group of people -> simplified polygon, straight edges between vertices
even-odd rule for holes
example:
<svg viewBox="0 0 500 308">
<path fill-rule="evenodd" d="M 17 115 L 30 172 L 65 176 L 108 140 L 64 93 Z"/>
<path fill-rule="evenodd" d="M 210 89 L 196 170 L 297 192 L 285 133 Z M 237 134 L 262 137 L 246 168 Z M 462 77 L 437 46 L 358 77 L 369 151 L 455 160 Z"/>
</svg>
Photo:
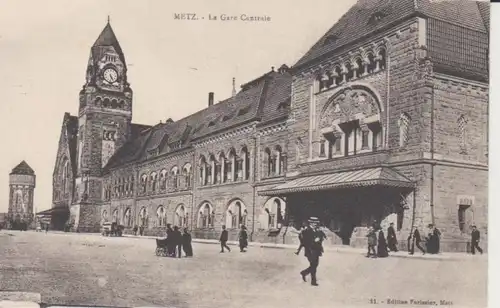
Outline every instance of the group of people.
<svg viewBox="0 0 500 308">
<path fill-rule="evenodd" d="M 386 238 L 382 228 L 375 222 L 369 229 L 367 236 L 368 248 L 367 257 L 371 257 L 374 258 L 379 257 L 383 258 L 389 256 L 389 252 L 393 251 L 396 252 L 398 251 L 397 246 L 397 239 L 396 234 L 393 223 L 391 223 L 387 230 L 387 238 Z"/>
<path fill-rule="evenodd" d="M 174 257 L 181 258 L 183 250 L 186 257 L 192 257 L 193 255 L 192 242 L 191 244 L 192 238 L 190 233 L 189 233 L 187 228 L 184 228 L 182 234 L 179 227 L 175 226 L 172 228 L 171 224 L 167 224 L 166 239 L 165 237 L 167 252 L 167 257 Z"/>
<path fill-rule="evenodd" d="M 318 286 L 317 281 L 316 273 L 319 265 L 319 258 L 324 252 L 322 243 L 326 239 L 326 235 L 319 227 L 319 219 L 315 217 L 311 217 L 308 222 L 309 223 L 304 225 L 299 234 L 300 245 L 296 253 L 297 256 L 304 247 L 304 255 L 307 259 L 309 263 L 309 267 L 300 272 L 300 274 L 304 282 L 308 281 L 306 277 L 310 274 L 311 276 L 311 286 Z"/>
<path fill-rule="evenodd" d="M 426 237 L 422 238 L 420 232 L 417 227 L 410 235 L 408 239 L 409 241 L 409 254 L 414 254 L 414 249 L 415 245 L 423 254 L 429 253 L 430 254 L 438 254 L 440 250 L 440 241 L 441 233 L 438 228 L 436 228 L 432 223 L 427 226 L 429 231 Z M 420 244 L 424 241 L 426 249 Z"/>
<path fill-rule="evenodd" d="M 239 244 L 240 252 L 246 252 L 246 250 L 245 250 L 248 246 L 248 234 L 245 226 L 241 225 L 238 235 Z M 231 250 L 227 245 L 227 243 L 229 236 L 228 232 L 225 225 L 223 225 L 221 234 L 219 240 L 221 246 L 221 250 L 220 253 L 224 253 L 224 249 L 226 249 L 229 253 Z"/>
</svg>

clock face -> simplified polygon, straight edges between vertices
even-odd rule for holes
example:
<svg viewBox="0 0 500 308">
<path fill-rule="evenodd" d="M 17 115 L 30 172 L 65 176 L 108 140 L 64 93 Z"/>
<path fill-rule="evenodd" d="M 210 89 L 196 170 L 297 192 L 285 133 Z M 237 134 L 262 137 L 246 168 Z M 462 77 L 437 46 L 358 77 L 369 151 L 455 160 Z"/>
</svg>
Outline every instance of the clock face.
<svg viewBox="0 0 500 308">
<path fill-rule="evenodd" d="M 104 71 L 103 76 L 106 81 L 110 83 L 114 83 L 117 79 L 118 78 L 118 74 L 115 69 L 109 68 Z"/>
</svg>

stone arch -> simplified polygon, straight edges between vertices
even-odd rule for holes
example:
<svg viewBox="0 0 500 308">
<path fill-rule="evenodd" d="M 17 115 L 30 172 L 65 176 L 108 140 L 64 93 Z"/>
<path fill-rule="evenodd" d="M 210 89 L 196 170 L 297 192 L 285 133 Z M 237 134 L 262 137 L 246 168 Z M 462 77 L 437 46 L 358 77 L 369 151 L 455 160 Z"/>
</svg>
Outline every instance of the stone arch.
<svg viewBox="0 0 500 308">
<path fill-rule="evenodd" d="M 268 198 L 261 208 L 259 216 L 260 229 L 271 229 L 280 228 L 284 222 L 285 218 L 286 208 L 286 202 L 282 199 L 278 197 L 272 197 Z"/>
<path fill-rule="evenodd" d="M 174 224 L 175 226 L 179 226 L 180 228 L 184 228 L 188 226 L 188 216 L 189 214 L 187 208 L 184 204 L 180 203 L 176 208 L 174 214 Z"/>
<path fill-rule="evenodd" d="M 105 108 L 110 108 L 111 106 L 111 104 L 109 98 L 104 98 L 103 101 L 102 106 Z"/>
<path fill-rule="evenodd" d="M 225 213 L 225 224 L 228 229 L 233 229 L 238 228 L 242 225 L 246 225 L 247 215 L 248 217 L 248 212 L 246 206 L 240 198 L 236 198 L 231 200 L 228 204 L 227 209 Z"/>
<path fill-rule="evenodd" d="M 112 222 L 119 223 L 119 213 L 118 209 L 114 209 L 116 210 L 113 210 L 112 217 Z"/>
<path fill-rule="evenodd" d="M 215 211 L 213 206 L 210 202 L 206 201 L 204 201 L 199 205 L 197 213 L 197 220 L 196 227 L 199 228 L 214 228 Z"/>
<path fill-rule="evenodd" d="M 103 210 L 101 216 L 101 223 L 103 223 L 108 221 L 108 214 L 107 210 Z"/>
<path fill-rule="evenodd" d="M 139 213 L 139 226 L 143 227 L 147 227 L 149 222 L 148 212 L 146 207 L 143 206 L 140 210 Z"/>
<path fill-rule="evenodd" d="M 339 123 L 345 122 L 355 118 L 360 112 L 364 118 L 367 118 L 378 115 L 379 117 L 383 109 L 381 102 L 380 96 L 376 90 L 371 87 L 363 83 L 356 83 L 346 87 L 342 87 L 335 91 L 322 109 L 319 115 L 319 129 L 322 129 L 326 127 L 331 127 L 333 122 L 336 121 Z"/>
<path fill-rule="evenodd" d="M 124 215 L 124 223 L 126 227 L 132 227 L 132 216 L 131 209 L 130 207 L 126 209 Z"/>
<path fill-rule="evenodd" d="M 166 208 L 162 205 L 159 205 L 156 210 L 157 226 L 160 227 L 165 227 L 167 224 L 167 212 Z"/>
</svg>

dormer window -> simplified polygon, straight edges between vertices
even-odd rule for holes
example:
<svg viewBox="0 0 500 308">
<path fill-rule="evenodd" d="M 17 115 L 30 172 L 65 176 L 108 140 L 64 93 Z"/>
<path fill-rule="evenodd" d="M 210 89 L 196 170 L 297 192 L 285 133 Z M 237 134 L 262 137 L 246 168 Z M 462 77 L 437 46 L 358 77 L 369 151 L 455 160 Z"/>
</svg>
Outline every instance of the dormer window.
<svg viewBox="0 0 500 308">
<path fill-rule="evenodd" d="M 324 46 L 327 45 L 333 44 L 334 43 L 338 40 L 338 36 L 336 35 L 328 35 L 325 39 L 323 43 Z"/>
<path fill-rule="evenodd" d="M 249 112 L 250 108 L 250 106 L 246 106 L 248 107 L 241 108 L 238 112 L 237 116 L 241 116 Z"/>
<path fill-rule="evenodd" d="M 222 121 L 226 121 L 230 119 L 231 117 L 229 115 L 225 115 L 222 119 Z"/>
<path fill-rule="evenodd" d="M 373 24 L 376 23 L 380 22 L 383 18 L 385 18 L 387 14 L 382 12 L 377 12 L 373 14 L 369 20 L 369 23 Z"/>
<path fill-rule="evenodd" d="M 211 121 L 210 123 L 209 121 L 208 127 L 214 126 L 215 125 L 215 121 Z"/>
<path fill-rule="evenodd" d="M 285 110 L 290 109 L 291 102 L 290 99 L 287 100 L 279 104 L 277 109 L 281 111 L 281 110 Z"/>
</svg>

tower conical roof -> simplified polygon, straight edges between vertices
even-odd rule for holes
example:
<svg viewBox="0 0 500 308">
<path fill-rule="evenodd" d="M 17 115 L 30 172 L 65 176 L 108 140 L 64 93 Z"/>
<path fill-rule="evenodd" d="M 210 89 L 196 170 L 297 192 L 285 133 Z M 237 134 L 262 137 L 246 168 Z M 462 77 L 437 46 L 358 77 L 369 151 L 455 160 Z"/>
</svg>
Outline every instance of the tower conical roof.
<svg viewBox="0 0 500 308">
<path fill-rule="evenodd" d="M 34 175 L 34 170 L 23 160 L 22 162 L 18 164 L 15 168 L 13 168 L 10 174 L 21 174 Z"/>
</svg>

